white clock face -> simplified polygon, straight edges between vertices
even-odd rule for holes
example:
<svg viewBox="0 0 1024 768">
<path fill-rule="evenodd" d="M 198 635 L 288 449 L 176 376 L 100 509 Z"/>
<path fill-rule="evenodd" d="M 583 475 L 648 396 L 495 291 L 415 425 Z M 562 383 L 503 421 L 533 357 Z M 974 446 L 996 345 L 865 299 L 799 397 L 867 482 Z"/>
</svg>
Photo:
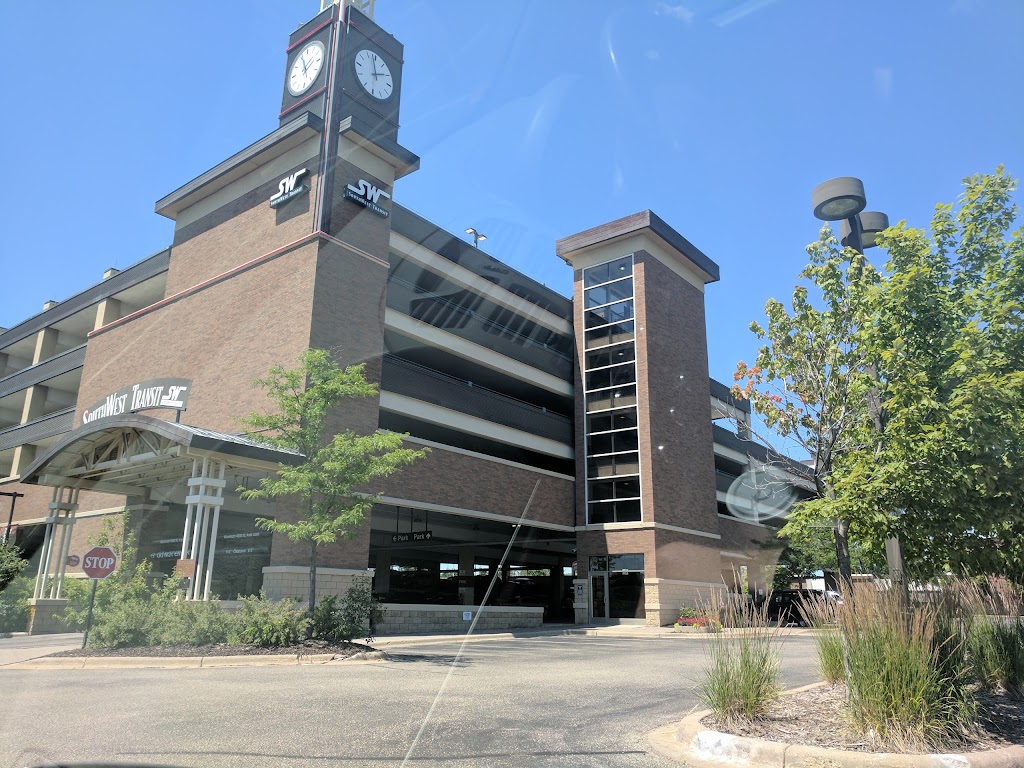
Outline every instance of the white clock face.
<svg viewBox="0 0 1024 768">
<path fill-rule="evenodd" d="M 294 60 L 288 78 L 288 91 L 293 95 L 297 96 L 309 89 L 316 80 L 322 68 L 325 57 L 325 50 L 323 44 L 318 41 L 314 41 L 305 46 Z"/>
<path fill-rule="evenodd" d="M 354 61 L 356 75 L 361 85 L 370 95 L 379 100 L 386 100 L 392 94 L 394 86 L 392 74 L 383 58 L 373 51 L 362 49 L 356 55 Z"/>
</svg>

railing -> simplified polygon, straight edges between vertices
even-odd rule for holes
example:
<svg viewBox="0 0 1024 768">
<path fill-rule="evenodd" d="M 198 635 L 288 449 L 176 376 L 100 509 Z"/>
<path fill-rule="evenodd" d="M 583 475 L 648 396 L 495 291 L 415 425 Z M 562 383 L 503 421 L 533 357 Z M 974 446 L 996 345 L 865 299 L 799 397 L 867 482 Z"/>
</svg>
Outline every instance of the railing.
<svg viewBox="0 0 1024 768">
<path fill-rule="evenodd" d="M 48 414 L 25 424 L 16 425 L 0 431 L 0 451 L 65 433 L 72 429 L 75 407 Z"/>
<path fill-rule="evenodd" d="M 381 389 L 431 403 L 439 406 L 571 445 L 573 441 L 573 420 L 544 409 L 394 356 L 384 354 Z"/>
<path fill-rule="evenodd" d="M 44 382 L 56 376 L 84 366 L 86 347 L 84 343 L 36 365 L 27 367 L 0 379 L 0 397 L 4 397 L 38 383 Z"/>
</svg>

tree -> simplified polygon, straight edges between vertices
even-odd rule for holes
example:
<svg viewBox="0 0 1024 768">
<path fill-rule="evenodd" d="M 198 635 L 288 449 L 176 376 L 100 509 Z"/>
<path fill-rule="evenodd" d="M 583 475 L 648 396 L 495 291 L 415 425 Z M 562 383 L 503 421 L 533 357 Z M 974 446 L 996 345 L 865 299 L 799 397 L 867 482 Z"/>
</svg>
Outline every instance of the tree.
<svg viewBox="0 0 1024 768">
<path fill-rule="evenodd" d="M 339 405 L 347 399 L 374 396 L 378 387 L 366 380 L 362 363 L 341 369 L 326 350 L 308 349 L 300 356 L 300 365 L 294 369 L 272 368 L 266 377 L 254 382 L 254 386 L 265 389 L 276 410 L 270 413 L 252 413 L 243 420 L 250 438 L 265 444 L 301 454 L 302 462 L 295 464 L 281 463 L 275 475 L 261 479 L 258 487 L 241 493 L 246 499 L 297 499 L 299 507 L 298 519 L 292 521 L 258 518 L 256 523 L 260 528 L 284 535 L 295 542 L 309 542 L 309 577 L 308 610 L 315 609 L 318 547 L 336 542 L 339 536 L 352 536 L 379 497 L 368 490 L 371 481 L 386 477 L 425 455 L 426 451 L 402 448 L 403 435 L 379 432 L 360 436 L 349 430 L 331 435 L 331 421 Z"/>
<path fill-rule="evenodd" d="M 853 250 L 840 251 L 828 227 L 809 249 L 811 263 L 801 274 L 820 294 L 810 303 L 806 287 L 796 287 L 791 314 L 776 301 L 767 302 L 768 328 L 750 327 L 769 342 L 761 348 L 755 367 L 738 364 L 736 393 L 750 398 L 765 424 L 812 456 L 817 497 L 797 504 L 782 532 L 798 536 L 824 521 L 834 521 L 840 573 L 849 576 L 848 537 L 853 528 L 865 547 L 877 555 L 888 537 L 899 536 L 911 570 L 921 577 L 961 570 L 1024 576 L 1021 479 L 1024 474 L 1024 232 L 1010 230 L 1018 214 L 1011 197 L 1017 183 L 1000 167 L 994 174 L 967 178 L 959 206 L 938 205 L 929 233 L 899 223 L 878 237 L 889 258 L 884 272 L 878 272 Z"/>
<path fill-rule="evenodd" d="M 864 328 L 871 322 L 867 298 L 881 277 L 858 251 L 841 247 L 828 225 L 821 229 L 819 240 L 806 248 L 811 261 L 798 276 L 809 284 L 795 286 L 790 310 L 773 298 L 766 303 L 767 328 L 754 321 L 749 328 L 764 342 L 753 366 L 738 362 L 733 393 L 749 400 L 765 425 L 788 444 L 773 447 L 782 455 L 798 452 L 810 457 L 809 467 L 816 497 L 833 503 L 836 498 L 836 471 L 844 456 L 859 445 L 867 419 L 866 394 L 871 385 L 867 369 L 871 361 L 863 341 Z M 843 580 L 852 579 L 849 546 L 850 519 L 843 515 L 833 516 L 835 505 L 814 506 L 802 501 L 795 507 L 783 532 L 805 538 L 807 529 L 825 523 L 833 527 L 838 567 Z M 759 435 L 770 446 L 771 441 Z"/>
<path fill-rule="evenodd" d="M 22 551 L 11 542 L 5 541 L 0 541 L 0 592 L 12 581 L 18 576 L 27 564 L 26 560 L 22 559 Z"/>
<path fill-rule="evenodd" d="M 911 570 L 925 578 L 945 571 L 1024 575 L 1020 538 L 1024 464 L 1024 227 L 1010 231 L 1019 213 L 1011 198 L 1017 184 L 1001 166 L 992 174 L 968 177 L 958 206 L 938 205 L 928 233 L 899 223 L 878 239 L 889 255 L 885 276 L 872 298 L 874 321 L 864 339 L 878 368 L 877 387 L 880 410 L 878 424 L 863 436 L 863 448 L 848 456 L 843 476 L 836 483 L 838 500 L 847 515 L 858 519 L 862 534 L 875 543 L 899 535 Z"/>
</svg>

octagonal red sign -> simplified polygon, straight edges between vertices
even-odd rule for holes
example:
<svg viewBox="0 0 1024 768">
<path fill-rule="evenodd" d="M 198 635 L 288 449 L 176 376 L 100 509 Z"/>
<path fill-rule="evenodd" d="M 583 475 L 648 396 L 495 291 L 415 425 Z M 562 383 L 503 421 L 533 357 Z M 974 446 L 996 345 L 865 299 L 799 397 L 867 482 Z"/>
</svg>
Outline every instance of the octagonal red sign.
<svg viewBox="0 0 1024 768">
<path fill-rule="evenodd" d="M 117 556 L 111 548 L 102 546 L 90 549 L 82 559 L 82 569 L 90 579 L 102 579 L 107 577 L 115 570 L 117 562 Z"/>
</svg>

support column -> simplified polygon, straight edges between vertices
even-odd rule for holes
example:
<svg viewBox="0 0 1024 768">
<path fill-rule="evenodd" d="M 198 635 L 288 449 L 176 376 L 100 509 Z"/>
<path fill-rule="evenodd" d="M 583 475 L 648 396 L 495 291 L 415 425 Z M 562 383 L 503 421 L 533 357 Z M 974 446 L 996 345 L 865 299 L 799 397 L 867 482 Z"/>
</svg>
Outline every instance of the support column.
<svg viewBox="0 0 1024 768">
<path fill-rule="evenodd" d="M 461 604 L 469 606 L 475 604 L 474 575 L 474 568 L 475 562 L 473 549 L 464 548 L 459 551 L 459 577 L 460 581 L 459 594 Z"/>
<path fill-rule="evenodd" d="M 392 555 L 391 550 L 378 550 L 376 554 L 375 574 L 374 578 L 373 591 L 378 594 L 387 594 L 390 590 L 390 577 L 392 561 Z"/>
<path fill-rule="evenodd" d="M 108 298 L 98 303 L 97 308 L 96 317 L 94 323 L 94 331 L 121 318 L 121 302 L 112 298 Z"/>
<path fill-rule="evenodd" d="M 185 600 L 208 600 L 210 595 L 220 509 L 224 503 L 223 491 L 226 484 L 225 478 L 226 464 L 204 458 L 201 467 L 195 461 L 193 465 L 193 475 L 187 482 L 190 491 L 185 500 L 188 506 L 182 548 L 182 558 L 193 559 L 194 571 L 186 589 Z M 186 549 L 191 526 L 191 546 Z"/>
</svg>

